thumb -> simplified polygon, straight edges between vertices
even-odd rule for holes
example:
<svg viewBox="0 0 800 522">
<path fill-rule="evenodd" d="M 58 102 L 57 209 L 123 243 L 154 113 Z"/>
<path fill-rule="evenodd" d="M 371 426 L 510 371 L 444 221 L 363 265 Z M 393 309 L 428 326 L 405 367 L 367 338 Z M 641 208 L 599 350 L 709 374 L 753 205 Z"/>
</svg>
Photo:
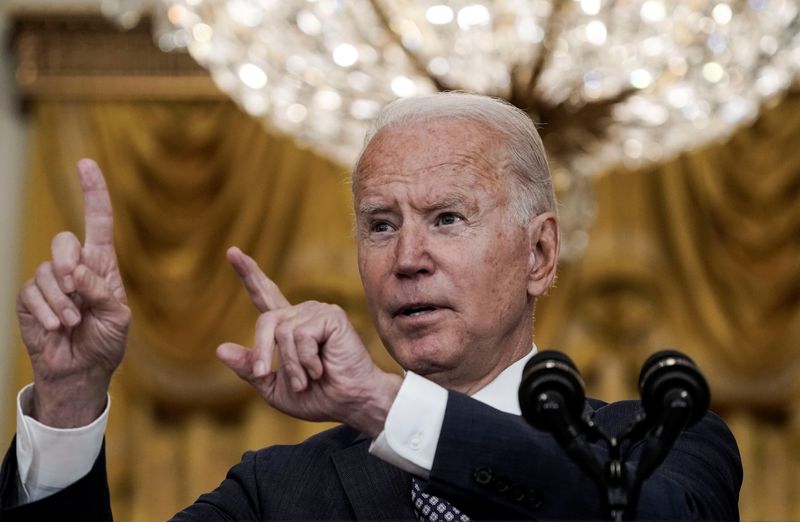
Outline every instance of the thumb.
<svg viewBox="0 0 800 522">
<path fill-rule="evenodd" d="M 252 351 L 236 343 L 222 343 L 216 350 L 217 357 L 227 366 L 242 379 L 252 383 L 253 379 L 264 376 L 269 373 L 269 369 L 259 367 L 264 365 L 263 361 L 257 361 L 254 366 L 252 359 Z"/>
</svg>

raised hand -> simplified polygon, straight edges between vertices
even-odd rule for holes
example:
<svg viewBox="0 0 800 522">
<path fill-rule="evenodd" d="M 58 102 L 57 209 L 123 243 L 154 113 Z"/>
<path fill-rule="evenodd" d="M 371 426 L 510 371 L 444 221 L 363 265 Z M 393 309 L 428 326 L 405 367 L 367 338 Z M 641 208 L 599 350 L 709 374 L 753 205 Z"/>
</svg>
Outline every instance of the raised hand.
<svg viewBox="0 0 800 522">
<path fill-rule="evenodd" d="M 52 259 L 39 265 L 34 277 L 26 282 L 18 294 L 17 311 L 21 334 L 32 364 L 34 379 L 33 414 L 40 422 L 53 427 L 66 428 L 87 425 L 102 412 L 111 375 L 120 363 L 124 353 L 131 315 L 117 262 L 113 241 L 113 219 L 110 199 L 102 173 L 94 161 L 84 158 L 77 165 L 84 198 L 85 228 L 84 245 L 72 232 L 62 232 L 55 236 L 51 243 Z"/>
<path fill-rule="evenodd" d="M 292 416 L 312 421 L 333 420 L 343 422 L 371 436 L 375 436 L 382 430 L 386 415 L 400 386 L 400 376 L 384 372 L 375 365 L 343 310 L 337 306 L 311 301 L 292 306 L 274 283 L 260 270 L 255 261 L 236 248 L 230 248 L 226 254 L 261 315 L 257 322 L 253 349 L 228 342 L 218 347 L 217 356 L 240 377 L 250 383 L 270 405 Z M 277 350 L 281 362 L 272 370 L 273 353 Z"/>
</svg>

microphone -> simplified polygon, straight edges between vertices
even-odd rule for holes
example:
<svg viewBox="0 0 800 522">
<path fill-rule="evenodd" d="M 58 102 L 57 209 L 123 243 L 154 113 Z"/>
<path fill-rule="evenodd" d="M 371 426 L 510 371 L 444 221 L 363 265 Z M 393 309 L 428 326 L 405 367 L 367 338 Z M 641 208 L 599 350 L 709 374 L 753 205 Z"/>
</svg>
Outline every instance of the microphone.
<svg viewBox="0 0 800 522">
<path fill-rule="evenodd" d="M 681 429 L 691 426 L 702 418 L 709 406 L 710 392 L 706 380 L 691 358 L 680 352 L 672 350 L 664 350 L 654 354 L 647 359 L 640 372 L 639 387 L 642 404 L 648 419 L 652 422 L 662 418 L 674 410 L 684 411 L 685 423 Z"/>
<path fill-rule="evenodd" d="M 526 363 L 518 393 L 519 402 L 522 415 L 531 426 L 540 430 L 551 433 L 573 460 L 577 463 L 599 484 L 605 480 L 605 474 L 602 467 L 587 441 L 586 424 L 582 417 L 585 400 L 584 383 L 573 361 L 565 354 L 551 350 L 538 352 Z"/>
<path fill-rule="evenodd" d="M 642 483 L 647 479 L 664 460 L 681 432 L 700 420 L 708 409 L 710 398 L 709 387 L 704 377 L 691 358 L 678 351 L 667 350 L 658 352 L 647 359 L 642 368 L 639 379 L 639 385 L 642 404 L 645 411 L 645 426 L 650 428 L 638 463 L 634 485 L 631 494 L 632 499 L 631 506 L 635 508 Z"/>
<path fill-rule="evenodd" d="M 526 421 L 537 429 L 550 432 L 555 428 L 547 410 L 557 408 L 561 415 L 575 419 L 579 419 L 583 410 L 585 397 L 583 381 L 573 361 L 565 354 L 552 350 L 537 352 L 526 364 L 519 389 L 519 401 L 522 414 Z"/>
</svg>

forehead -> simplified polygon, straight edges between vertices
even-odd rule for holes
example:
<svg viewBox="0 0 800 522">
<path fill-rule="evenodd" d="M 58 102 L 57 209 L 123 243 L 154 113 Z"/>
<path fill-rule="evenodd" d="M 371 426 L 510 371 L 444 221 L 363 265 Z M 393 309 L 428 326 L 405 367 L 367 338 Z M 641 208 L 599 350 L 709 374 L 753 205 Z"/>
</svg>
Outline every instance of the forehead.
<svg viewBox="0 0 800 522">
<path fill-rule="evenodd" d="M 472 120 L 435 120 L 424 122 L 412 122 L 393 125 L 380 130 L 366 148 L 359 164 L 354 191 L 356 202 L 375 188 L 396 182 L 425 186 L 449 184 L 467 185 L 477 183 L 492 187 L 504 185 L 509 171 L 505 140 L 500 132 L 484 123 Z"/>
</svg>

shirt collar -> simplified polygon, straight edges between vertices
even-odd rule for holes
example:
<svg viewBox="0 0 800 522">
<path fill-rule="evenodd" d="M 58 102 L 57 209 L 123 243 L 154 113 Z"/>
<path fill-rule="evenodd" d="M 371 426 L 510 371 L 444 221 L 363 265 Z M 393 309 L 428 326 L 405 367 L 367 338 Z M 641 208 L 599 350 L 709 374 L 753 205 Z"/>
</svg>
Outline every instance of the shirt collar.
<svg viewBox="0 0 800 522">
<path fill-rule="evenodd" d="M 537 352 L 537 348 L 534 344 L 528 354 L 524 357 L 513 363 L 500 373 L 496 378 L 471 396 L 475 399 L 503 412 L 520 415 L 521 411 L 518 400 L 518 389 L 521 382 L 523 369 L 528 360 Z"/>
</svg>

